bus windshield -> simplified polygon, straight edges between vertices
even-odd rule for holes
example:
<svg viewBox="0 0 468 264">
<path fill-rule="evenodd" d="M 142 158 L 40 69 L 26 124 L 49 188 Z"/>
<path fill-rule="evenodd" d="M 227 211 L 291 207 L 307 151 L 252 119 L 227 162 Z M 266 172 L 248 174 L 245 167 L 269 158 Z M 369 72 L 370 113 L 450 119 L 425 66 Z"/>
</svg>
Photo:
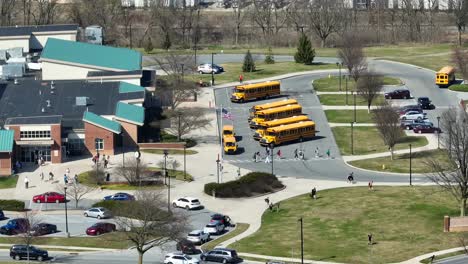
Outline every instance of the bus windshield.
<svg viewBox="0 0 468 264">
<path fill-rule="evenodd" d="M 228 130 L 224 130 L 223 134 L 226 135 L 232 135 L 233 134 L 232 131 Z"/>
<path fill-rule="evenodd" d="M 243 93 L 244 91 L 244 89 L 234 88 L 233 91 L 233 93 Z"/>
<path fill-rule="evenodd" d="M 226 146 L 231 147 L 235 146 L 235 143 L 231 142 L 227 142 L 226 145 Z"/>
<path fill-rule="evenodd" d="M 264 119 L 265 117 L 265 115 L 263 114 L 258 114 L 257 117 L 258 118 Z"/>
</svg>

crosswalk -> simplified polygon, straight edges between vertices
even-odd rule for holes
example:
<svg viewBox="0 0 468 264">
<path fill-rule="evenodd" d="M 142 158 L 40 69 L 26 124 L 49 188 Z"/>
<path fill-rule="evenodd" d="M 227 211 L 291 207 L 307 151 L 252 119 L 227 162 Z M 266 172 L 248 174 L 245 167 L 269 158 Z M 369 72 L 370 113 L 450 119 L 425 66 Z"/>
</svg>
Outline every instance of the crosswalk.
<svg viewBox="0 0 468 264">
<path fill-rule="evenodd" d="M 310 158 L 301 159 L 289 158 L 282 158 L 280 159 L 276 158 L 274 159 L 274 163 L 281 162 L 279 163 L 288 162 L 307 162 L 318 161 L 333 160 L 336 158 L 334 157 L 314 157 Z M 263 157 L 262 159 L 258 159 L 257 162 L 256 162 L 252 159 L 225 159 L 222 161 L 228 163 L 232 164 L 239 163 L 265 163 L 265 159 Z"/>
</svg>

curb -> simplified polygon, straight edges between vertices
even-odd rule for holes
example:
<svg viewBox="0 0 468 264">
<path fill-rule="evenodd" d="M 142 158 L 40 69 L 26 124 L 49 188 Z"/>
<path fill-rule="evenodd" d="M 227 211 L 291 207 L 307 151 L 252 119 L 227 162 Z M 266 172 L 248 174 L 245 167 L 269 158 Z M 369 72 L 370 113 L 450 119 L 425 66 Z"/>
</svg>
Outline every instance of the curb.
<svg viewBox="0 0 468 264">
<path fill-rule="evenodd" d="M 343 160 L 346 165 L 354 169 L 359 170 L 365 171 L 368 172 L 384 174 L 389 174 L 402 177 L 406 177 L 407 175 L 404 173 L 386 172 L 381 171 L 377 171 L 366 169 L 360 168 L 352 165 L 347 162 L 349 161 L 345 161 Z M 424 176 L 427 174 L 421 173 L 412 173 L 413 176 L 417 176 L 422 177 L 420 176 Z M 359 160 L 354 160 L 357 161 Z M 407 174 L 409 174 L 408 172 Z"/>
</svg>

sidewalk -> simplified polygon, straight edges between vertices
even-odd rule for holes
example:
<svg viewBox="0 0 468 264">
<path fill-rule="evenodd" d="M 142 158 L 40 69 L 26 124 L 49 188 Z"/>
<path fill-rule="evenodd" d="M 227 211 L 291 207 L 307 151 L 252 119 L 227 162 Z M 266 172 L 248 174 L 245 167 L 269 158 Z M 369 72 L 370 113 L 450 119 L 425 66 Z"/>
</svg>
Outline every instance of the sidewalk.
<svg viewBox="0 0 468 264">
<path fill-rule="evenodd" d="M 374 123 L 355 123 L 354 122 L 353 127 L 363 127 L 376 126 L 376 124 Z M 350 127 L 352 125 L 349 123 L 328 123 L 330 127 L 341 127 L 346 126 Z"/>
</svg>

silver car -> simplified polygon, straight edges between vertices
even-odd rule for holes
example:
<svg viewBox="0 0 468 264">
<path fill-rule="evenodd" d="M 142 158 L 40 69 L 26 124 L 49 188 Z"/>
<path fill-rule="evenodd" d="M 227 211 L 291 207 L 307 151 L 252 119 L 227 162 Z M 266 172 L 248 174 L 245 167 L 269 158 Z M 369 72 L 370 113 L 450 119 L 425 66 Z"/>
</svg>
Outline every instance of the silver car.
<svg viewBox="0 0 468 264">
<path fill-rule="evenodd" d="M 99 219 L 104 218 L 108 218 L 112 217 L 112 216 L 111 212 L 107 209 L 102 207 L 97 207 L 95 208 L 91 208 L 87 210 L 84 211 L 84 216 L 87 217 L 94 217 Z"/>
<path fill-rule="evenodd" d="M 207 233 L 217 235 L 221 234 L 224 230 L 225 229 L 224 225 L 219 222 L 214 222 L 216 223 L 210 223 L 205 226 L 203 231 Z"/>
<path fill-rule="evenodd" d="M 195 244 L 202 244 L 210 240 L 210 234 L 201 230 L 194 230 L 188 234 L 187 239 Z"/>
</svg>

